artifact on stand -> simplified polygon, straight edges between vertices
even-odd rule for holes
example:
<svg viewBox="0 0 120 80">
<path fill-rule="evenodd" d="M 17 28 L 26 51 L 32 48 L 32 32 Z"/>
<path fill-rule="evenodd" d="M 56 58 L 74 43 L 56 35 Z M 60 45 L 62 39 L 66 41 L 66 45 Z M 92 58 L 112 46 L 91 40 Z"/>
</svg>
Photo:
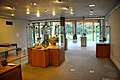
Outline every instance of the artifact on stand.
<svg viewBox="0 0 120 80">
<path fill-rule="evenodd" d="M 5 66 L 7 66 L 7 62 L 8 63 L 6 59 L 2 60 L 1 63 L 2 67 Z"/>
<path fill-rule="evenodd" d="M 56 46 L 56 44 L 59 40 L 58 36 L 56 34 L 56 37 L 53 37 L 49 39 L 50 44 L 54 46 Z"/>
</svg>

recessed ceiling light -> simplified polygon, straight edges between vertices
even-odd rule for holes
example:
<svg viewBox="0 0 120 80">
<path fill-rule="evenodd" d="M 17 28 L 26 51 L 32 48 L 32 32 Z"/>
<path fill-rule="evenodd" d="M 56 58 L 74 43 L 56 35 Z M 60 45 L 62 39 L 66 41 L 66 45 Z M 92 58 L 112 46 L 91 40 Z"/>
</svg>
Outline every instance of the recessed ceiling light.
<svg viewBox="0 0 120 80">
<path fill-rule="evenodd" d="M 89 71 L 91 74 L 95 72 L 96 71 L 91 70 Z"/>
<path fill-rule="evenodd" d="M 89 15 L 94 15 L 92 13 Z"/>
<path fill-rule="evenodd" d="M 60 9 L 69 10 L 70 9 L 69 5 L 68 7 L 63 7 Z"/>
<path fill-rule="evenodd" d="M 11 13 L 11 16 L 15 16 L 15 14 L 13 13 Z"/>
<path fill-rule="evenodd" d="M 73 11 L 71 11 L 70 14 L 73 14 Z"/>
<path fill-rule="evenodd" d="M 34 6 L 38 4 L 34 3 L 30 3 L 30 5 L 34 5 Z"/>
<path fill-rule="evenodd" d="M 88 11 L 91 13 L 92 13 L 95 11 L 93 10 Z"/>
<path fill-rule="evenodd" d="M 53 10 L 53 16 L 55 16 L 55 10 Z"/>
<path fill-rule="evenodd" d="M 69 70 L 72 72 L 74 72 L 76 70 L 73 68 Z"/>
<path fill-rule="evenodd" d="M 53 2 L 59 3 L 63 3 L 63 1 L 61 0 L 56 0 Z"/>
<path fill-rule="evenodd" d="M 30 14 L 29 10 L 28 12 L 27 10 L 26 14 Z"/>
<path fill-rule="evenodd" d="M 94 4 L 90 4 L 89 7 L 94 7 L 96 5 Z"/>
<path fill-rule="evenodd" d="M 40 11 L 38 9 L 37 12 L 36 16 L 39 17 L 40 17 Z"/>
<path fill-rule="evenodd" d="M 36 3 L 33 3 L 33 5 L 36 5 Z"/>
<path fill-rule="evenodd" d="M 48 12 L 48 9 L 45 9 L 44 12 Z"/>
</svg>

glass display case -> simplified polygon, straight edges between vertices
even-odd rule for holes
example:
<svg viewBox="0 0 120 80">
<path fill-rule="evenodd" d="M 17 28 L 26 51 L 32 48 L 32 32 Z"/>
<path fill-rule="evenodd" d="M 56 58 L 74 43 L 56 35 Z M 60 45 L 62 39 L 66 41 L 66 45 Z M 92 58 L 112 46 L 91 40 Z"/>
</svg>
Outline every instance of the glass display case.
<svg viewBox="0 0 120 80">
<path fill-rule="evenodd" d="M 0 80 L 22 80 L 21 65 L 21 61 L 20 57 L 22 56 L 21 53 L 21 48 L 18 48 L 16 43 L 2 43 L 4 44 L 0 44 Z M 19 76 L 17 77 L 15 79 L 15 76 Z"/>
<path fill-rule="evenodd" d="M 30 47 L 34 47 L 39 45 L 39 46 L 47 48 L 49 44 L 50 45 L 63 46 L 64 44 L 64 40 L 63 29 L 61 28 L 64 28 L 58 25 L 52 25 L 52 23 L 49 24 L 51 25 L 43 25 L 43 22 L 42 25 L 37 25 L 41 23 L 35 23 L 31 25 L 30 25 L 26 28 L 27 38 L 27 46 Z"/>
<path fill-rule="evenodd" d="M 34 27 L 34 25 L 33 25 L 33 29 L 32 29 L 30 34 L 32 33 L 32 36 L 28 37 L 29 39 L 31 39 L 31 40 L 27 40 L 30 41 L 30 42 L 28 42 L 29 44 L 28 44 L 28 62 L 30 62 L 32 66 L 41 66 L 41 67 L 45 67 L 49 65 L 57 65 L 57 66 L 60 65 L 65 60 L 65 50 L 64 50 L 64 34 L 63 34 L 63 26 L 59 26 L 57 25 L 57 26 L 53 26 L 52 24 L 51 25 L 43 25 L 43 26 L 38 26 L 37 30 L 34 30 L 35 27 Z M 36 37 L 41 39 L 41 41 L 39 41 L 39 43 L 32 41 L 32 39 L 35 40 L 33 38 L 35 38 Z M 38 32 L 38 35 L 41 35 L 41 36 L 35 36 L 35 34 L 34 33 L 37 33 L 33 31 L 37 31 Z M 30 43 L 30 42 L 34 42 L 34 43 Z M 38 24 L 40 24 L 39 22 Z M 41 30 L 38 29 L 41 29 Z M 39 32 L 39 31 L 41 31 Z M 39 53 L 41 53 L 39 54 Z M 28 31 L 29 32 L 29 31 Z M 29 34 L 28 34 L 29 35 Z M 42 35 L 41 34 L 42 34 Z M 35 37 L 34 37 L 35 36 Z M 30 45 L 29 45 L 30 44 Z M 32 44 L 32 45 L 31 44 Z M 45 63 L 44 63 L 45 62 Z"/>
</svg>

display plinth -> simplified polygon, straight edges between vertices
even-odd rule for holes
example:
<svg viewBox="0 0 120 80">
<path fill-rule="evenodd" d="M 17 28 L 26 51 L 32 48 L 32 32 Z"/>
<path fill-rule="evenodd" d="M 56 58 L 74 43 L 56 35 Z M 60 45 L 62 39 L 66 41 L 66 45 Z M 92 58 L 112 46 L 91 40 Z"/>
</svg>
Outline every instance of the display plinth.
<svg viewBox="0 0 120 80">
<path fill-rule="evenodd" d="M 56 47 L 52 47 L 49 49 L 50 59 L 50 65 L 59 66 L 65 59 L 65 52 L 64 47 L 54 48 Z"/>
<path fill-rule="evenodd" d="M 31 55 L 32 53 L 32 56 L 31 65 L 34 66 L 47 67 L 49 64 L 49 50 L 47 49 L 33 49 Z"/>
<path fill-rule="evenodd" d="M 38 48 L 28 48 L 28 55 L 29 59 L 28 57 L 28 62 L 31 62 L 31 65 L 34 66 L 47 67 L 48 65 L 59 66 L 65 59 L 65 50 L 63 45 L 63 47 L 53 46 L 49 45 L 51 46 L 49 46 L 46 48 L 36 49 Z"/>
<path fill-rule="evenodd" d="M 97 43 L 96 46 L 96 57 L 101 58 L 109 58 L 110 56 L 110 44 L 108 43 L 103 43 L 105 42 L 101 43 Z"/>
<path fill-rule="evenodd" d="M 87 38 L 85 37 L 81 37 L 81 47 L 86 47 L 87 45 Z"/>
</svg>

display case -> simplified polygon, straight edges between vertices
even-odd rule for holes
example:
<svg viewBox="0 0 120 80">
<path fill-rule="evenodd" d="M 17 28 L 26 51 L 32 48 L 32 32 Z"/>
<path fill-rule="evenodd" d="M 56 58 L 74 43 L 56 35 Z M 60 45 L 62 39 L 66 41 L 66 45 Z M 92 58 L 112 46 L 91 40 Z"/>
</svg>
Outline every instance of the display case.
<svg viewBox="0 0 120 80">
<path fill-rule="evenodd" d="M 28 62 L 31 63 L 32 66 L 35 66 L 46 67 L 50 65 L 57 66 L 61 64 L 65 59 L 65 55 L 64 44 L 64 36 L 62 30 L 63 26 L 57 26 L 57 27 L 50 25 L 52 26 L 47 26 L 43 25 L 42 27 L 44 27 L 44 29 L 40 30 L 43 33 L 41 37 L 42 37 L 42 41 L 41 39 L 40 43 L 35 43 L 31 46 L 32 45 L 28 46 Z M 55 31 L 57 32 L 54 32 Z"/>
<path fill-rule="evenodd" d="M 4 44 L 0 44 L 0 80 L 22 80 L 21 65 L 21 58 L 20 60 L 21 54 L 21 48 L 17 48 L 17 43 L 2 43 Z M 15 77 L 16 76 L 18 77 Z"/>
</svg>

